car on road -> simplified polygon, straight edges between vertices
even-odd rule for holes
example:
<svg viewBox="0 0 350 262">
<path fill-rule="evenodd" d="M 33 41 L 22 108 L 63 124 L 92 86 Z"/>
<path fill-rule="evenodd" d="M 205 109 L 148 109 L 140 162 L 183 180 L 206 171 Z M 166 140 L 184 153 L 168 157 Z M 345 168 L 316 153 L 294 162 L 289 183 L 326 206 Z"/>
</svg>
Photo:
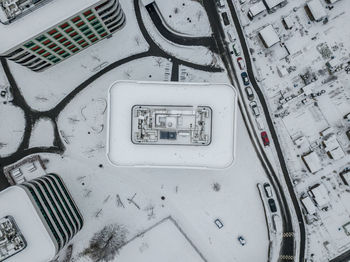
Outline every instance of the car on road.
<svg viewBox="0 0 350 262">
<path fill-rule="evenodd" d="M 245 69 L 245 65 L 244 61 L 242 57 L 238 57 L 237 60 L 238 65 L 240 69 L 240 70 L 244 70 Z"/>
<path fill-rule="evenodd" d="M 219 229 L 220 229 L 223 227 L 223 223 L 219 220 L 221 219 L 216 219 L 214 222 Z"/>
<path fill-rule="evenodd" d="M 261 117 L 257 117 L 255 118 L 257 126 L 259 130 L 264 130 L 265 128 L 265 126 L 262 118 Z"/>
<path fill-rule="evenodd" d="M 263 141 L 264 146 L 269 146 L 270 144 L 270 142 L 266 131 L 262 131 L 264 132 L 261 132 L 261 137 Z"/>
<path fill-rule="evenodd" d="M 239 236 L 238 239 L 239 243 L 243 246 L 246 244 L 246 241 L 243 236 Z"/>
<path fill-rule="evenodd" d="M 253 102 L 249 102 L 251 103 L 249 104 L 255 117 L 258 117 L 260 114 L 259 108 L 258 107 L 256 101 L 251 101 Z"/>
<path fill-rule="evenodd" d="M 244 85 L 247 85 L 245 86 L 249 85 L 250 82 L 248 76 L 246 72 L 242 72 L 241 75 Z"/>
<path fill-rule="evenodd" d="M 248 86 L 248 87 L 245 88 L 245 91 L 249 101 L 252 101 L 254 98 L 254 94 L 252 88 Z"/>
<path fill-rule="evenodd" d="M 265 193 L 268 198 L 271 198 L 273 195 L 271 185 L 268 183 L 264 183 L 264 185 L 263 185 Z"/>
<path fill-rule="evenodd" d="M 274 199 L 270 198 L 269 200 L 268 198 L 268 202 L 270 209 L 270 210 L 272 213 L 276 213 L 277 211 L 277 207 L 275 202 Z"/>
</svg>

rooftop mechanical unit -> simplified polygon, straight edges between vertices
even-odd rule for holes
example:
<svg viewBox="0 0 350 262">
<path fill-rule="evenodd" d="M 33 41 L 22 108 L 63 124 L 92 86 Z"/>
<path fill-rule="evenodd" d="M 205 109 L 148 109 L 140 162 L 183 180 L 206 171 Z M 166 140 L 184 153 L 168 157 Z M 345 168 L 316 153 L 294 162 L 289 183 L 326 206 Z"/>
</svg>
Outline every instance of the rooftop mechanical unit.
<svg viewBox="0 0 350 262">
<path fill-rule="evenodd" d="M 211 123 L 212 111 L 210 107 L 206 106 L 200 106 L 196 107 L 188 106 L 152 106 L 141 105 L 132 107 L 132 141 L 136 144 L 153 144 L 192 145 L 206 146 L 210 144 L 211 140 Z"/>
<path fill-rule="evenodd" d="M 0 219 L 0 262 L 4 261 L 8 258 L 20 252 L 24 249 L 25 249 L 27 245 L 25 240 L 23 236 L 19 230 L 16 224 L 14 219 L 10 216 L 6 216 L 6 217 Z"/>
</svg>

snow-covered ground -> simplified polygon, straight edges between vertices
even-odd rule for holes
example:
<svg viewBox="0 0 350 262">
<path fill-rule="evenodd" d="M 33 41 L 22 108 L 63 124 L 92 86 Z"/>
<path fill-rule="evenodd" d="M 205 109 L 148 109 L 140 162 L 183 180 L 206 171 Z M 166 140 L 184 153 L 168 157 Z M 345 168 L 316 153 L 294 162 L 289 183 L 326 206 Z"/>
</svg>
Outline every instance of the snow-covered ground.
<svg viewBox="0 0 350 262">
<path fill-rule="evenodd" d="M 343 117 L 350 112 L 350 76 L 344 69 L 349 66 L 350 58 L 350 37 L 349 30 L 343 30 L 349 27 L 348 17 L 350 9 L 350 1 L 340 0 L 329 8 L 325 1 L 320 1 L 328 16 L 328 23 L 311 21 L 305 10 L 305 1 L 289 1 L 285 7 L 277 8 L 275 12 L 270 14 L 265 11 L 250 21 L 247 16 L 248 10 L 254 1 L 248 1 L 242 6 L 235 0 L 252 54 L 257 79 L 267 99 L 280 140 L 291 177 L 295 184 L 295 190 L 298 197 L 307 195 L 311 187 L 319 183 L 324 184 L 327 190 L 327 195 L 330 199 L 327 211 L 317 208 L 317 216 L 306 222 L 307 239 L 306 256 L 311 261 L 327 261 L 349 249 L 350 245 L 350 238 L 343 229 L 343 225 L 350 221 L 349 211 L 349 188 L 341 179 L 339 173 L 350 165 L 350 141 L 346 134 L 350 127 L 349 122 Z M 258 34 L 261 29 L 269 24 L 273 26 L 282 42 L 268 48 L 264 46 Z M 322 169 L 314 174 L 310 173 L 301 157 L 310 152 L 316 152 L 319 158 Z M 330 157 L 324 144 L 330 136 L 334 137 L 338 143 L 339 159 Z M 336 66 L 340 66 L 339 71 L 331 72 L 326 63 L 334 59 Z M 281 20 L 288 16 L 291 20 L 293 27 L 287 30 Z M 305 82 L 300 76 L 308 72 L 314 78 L 312 83 Z M 328 135 L 321 135 L 326 128 L 330 128 Z M 303 213 L 307 213 L 303 206 Z"/>
</svg>

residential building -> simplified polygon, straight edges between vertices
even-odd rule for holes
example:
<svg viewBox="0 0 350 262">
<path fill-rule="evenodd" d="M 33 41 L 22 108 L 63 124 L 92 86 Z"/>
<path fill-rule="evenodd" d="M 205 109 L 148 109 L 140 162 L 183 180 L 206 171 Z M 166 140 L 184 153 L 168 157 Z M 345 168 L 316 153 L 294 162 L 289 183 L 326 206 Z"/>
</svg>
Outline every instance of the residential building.
<svg viewBox="0 0 350 262">
<path fill-rule="evenodd" d="M 3 38 L 0 42 L 0 55 L 1 55 L 36 72 L 42 71 L 58 63 L 96 43 L 101 40 L 110 36 L 122 27 L 125 23 L 125 16 L 119 3 L 119 0 L 94 0 L 78 1 L 62 0 L 48 1 L 38 9 L 7 24 L 0 24 L 0 34 Z"/>
<path fill-rule="evenodd" d="M 45 262 L 53 260 L 57 254 L 81 229 L 83 225 L 83 218 L 79 211 L 63 181 L 57 174 L 50 174 L 21 184 L 13 186 L 6 189 L 0 193 L 0 219 L 7 221 L 12 221 L 12 228 L 16 228 L 16 234 L 24 244 L 22 246 L 22 250 L 7 258 L 5 262 L 27 261 L 30 257 L 30 261 Z M 11 254 L 11 243 L 1 251 L 3 251 Z M 12 241 L 9 237 L 7 241 Z"/>
<path fill-rule="evenodd" d="M 259 31 L 259 35 L 263 43 L 266 48 L 269 48 L 276 44 L 280 42 L 280 39 L 278 35 L 272 25 L 270 24 Z"/>
</svg>

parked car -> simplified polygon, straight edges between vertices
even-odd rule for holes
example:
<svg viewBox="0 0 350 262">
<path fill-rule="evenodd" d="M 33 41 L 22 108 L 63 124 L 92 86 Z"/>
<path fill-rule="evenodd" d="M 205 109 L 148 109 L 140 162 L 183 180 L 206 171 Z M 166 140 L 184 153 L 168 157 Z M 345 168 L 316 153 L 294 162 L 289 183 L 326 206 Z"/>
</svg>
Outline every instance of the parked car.
<svg viewBox="0 0 350 262">
<path fill-rule="evenodd" d="M 277 207 L 275 202 L 274 199 L 270 198 L 268 201 L 269 207 L 270 207 L 270 211 L 273 213 L 277 212 Z"/>
<path fill-rule="evenodd" d="M 218 219 L 217 218 L 214 222 L 219 229 L 221 229 L 223 227 L 223 223 Z"/>
<path fill-rule="evenodd" d="M 244 85 L 247 85 L 245 86 L 249 85 L 250 82 L 248 76 L 246 72 L 242 72 L 241 75 Z"/>
<path fill-rule="evenodd" d="M 258 117 L 260 114 L 260 112 L 258 107 L 256 101 L 252 101 L 250 104 L 250 106 L 252 110 L 255 117 Z"/>
<path fill-rule="evenodd" d="M 262 118 L 261 117 L 257 117 L 255 118 L 257 126 L 259 130 L 264 130 L 265 128 L 265 126 Z"/>
<path fill-rule="evenodd" d="M 225 26 L 228 26 L 230 23 L 228 16 L 229 15 L 225 12 L 224 12 L 220 15 L 222 15 L 222 18 Z"/>
<path fill-rule="evenodd" d="M 237 45 L 238 44 L 233 44 L 232 46 L 234 54 L 237 56 L 240 56 L 241 54 L 241 53 L 238 48 Z"/>
<path fill-rule="evenodd" d="M 261 137 L 263 141 L 264 146 L 269 146 L 270 144 L 270 142 L 266 131 L 262 131 L 264 132 L 261 132 Z"/>
<path fill-rule="evenodd" d="M 263 188 L 264 186 L 265 193 L 268 198 L 271 198 L 273 195 L 271 185 L 268 183 L 264 183 Z"/>
<path fill-rule="evenodd" d="M 238 57 L 237 60 L 238 65 L 240 69 L 240 70 L 244 70 L 245 69 L 245 65 L 244 61 L 242 57 Z"/>
<path fill-rule="evenodd" d="M 248 86 L 248 87 L 245 88 L 245 91 L 248 98 L 248 100 L 252 101 L 254 98 L 254 94 L 252 88 Z"/>
<path fill-rule="evenodd" d="M 246 244 L 246 241 L 243 236 L 239 236 L 238 239 L 239 243 L 243 246 Z"/>
</svg>

